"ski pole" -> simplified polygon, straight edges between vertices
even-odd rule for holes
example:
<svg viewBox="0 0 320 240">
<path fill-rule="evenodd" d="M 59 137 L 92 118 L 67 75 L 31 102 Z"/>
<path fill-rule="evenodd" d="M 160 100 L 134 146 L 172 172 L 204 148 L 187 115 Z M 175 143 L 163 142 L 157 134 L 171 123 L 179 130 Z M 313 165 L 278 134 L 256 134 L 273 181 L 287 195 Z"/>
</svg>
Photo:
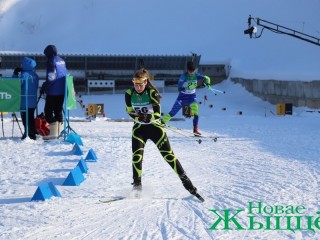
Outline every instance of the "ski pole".
<svg viewBox="0 0 320 240">
<path fill-rule="evenodd" d="M 216 89 L 212 88 L 210 85 L 206 85 L 205 83 L 205 85 L 208 89 L 209 90 L 213 92 L 214 94 L 218 93 L 222 93 L 224 94 L 227 92 Z"/>
<path fill-rule="evenodd" d="M 168 129 L 172 131 L 188 138 L 193 138 L 193 136 L 187 135 L 191 133 L 189 132 L 188 132 L 182 129 L 172 126 L 165 124 L 161 125 L 163 124 L 158 124 L 159 126 L 163 126 L 167 129 Z M 197 141 L 200 145 L 202 141 L 201 139 L 197 139 L 194 141 Z"/>
<path fill-rule="evenodd" d="M 166 124 L 164 124 L 165 127 L 171 129 L 180 130 L 178 131 L 189 133 L 188 131 L 177 127 Z"/>
<path fill-rule="evenodd" d="M 216 89 L 210 87 L 209 89 L 214 92 L 222 93 L 224 94 L 227 92 Z"/>
<path fill-rule="evenodd" d="M 182 132 L 184 132 L 190 134 L 192 134 L 187 130 L 186 130 L 173 126 L 165 124 L 165 127 L 173 129 L 178 130 Z M 195 133 L 191 133 L 195 135 L 195 136 L 199 136 L 200 138 L 200 135 Z M 192 137 L 191 135 L 190 137 Z"/>
<path fill-rule="evenodd" d="M 166 125 L 165 126 L 166 128 L 176 133 L 189 138 L 193 138 L 193 137 L 188 135 L 183 132 L 178 130 L 179 129 L 176 129 L 169 127 Z M 201 139 L 200 139 L 195 139 L 195 141 L 199 143 L 200 145 L 202 141 Z"/>
<path fill-rule="evenodd" d="M 190 132 L 186 130 L 173 126 L 165 124 L 164 126 L 167 128 L 168 128 L 173 131 L 176 130 L 175 132 L 179 133 L 179 131 L 182 132 L 189 133 L 190 135 Z M 201 137 L 207 139 L 211 139 L 215 142 L 217 141 L 218 137 L 219 136 L 207 136 L 199 135 L 195 133 L 192 133 L 196 136 Z M 198 143 L 199 141 L 199 145 L 202 141 L 199 138 Z M 193 136 L 189 136 L 189 135 L 186 137 L 191 137 Z"/>
</svg>

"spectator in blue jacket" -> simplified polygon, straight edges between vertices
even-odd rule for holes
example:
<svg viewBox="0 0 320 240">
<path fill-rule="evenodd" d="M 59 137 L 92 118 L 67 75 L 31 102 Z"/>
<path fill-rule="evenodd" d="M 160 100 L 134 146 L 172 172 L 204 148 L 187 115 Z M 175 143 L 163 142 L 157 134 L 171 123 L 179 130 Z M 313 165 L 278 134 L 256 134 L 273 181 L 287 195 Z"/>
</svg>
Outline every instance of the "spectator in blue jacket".
<svg viewBox="0 0 320 240">
<path fill-rule="evenodd" d="M 46 80 L 42 87 L 42 92 L 46 93 L 46 100 L 44 110 L 46 120 L 50 125 L 50 133 L 48 136 L 44 136 L 43 139 L 47 140 L 57 138 L 60 132 L 60 127 L 63 121 L 63 105 L 65 94 L 65 89 L 67 70 L 65 61 L 61 57 L 57 56 L 57 47 L 53 45 L 49 45 L 44 49 L 44 53 L 47 58 L 46 75 Z"/>
<path fill-rule="evenodd" d="M 27 137 L 26 130 L 26 115 L 28 110 L 28 137 L 31 139 L 36 140 L 35 116 L 34 116 L 37 105 L 37 95 L 39 84 L 39 78 L 35 70 L 36 65 L 36 61 L 28 57 L 24 57 L 22 61 L 21 67 L 15 68 L 13 75 L 13 77 L 21 77 L 21 83 L 21 113 L 20 111 L 22 121 L 25 129 L 25 131 L 21 139 L 25 139 Z M 26 88 L 28 85 L 28 92 L 26 93 Z M 26 95 L 27 93 L 27 102 L 26 99 Z"/>
</svg>

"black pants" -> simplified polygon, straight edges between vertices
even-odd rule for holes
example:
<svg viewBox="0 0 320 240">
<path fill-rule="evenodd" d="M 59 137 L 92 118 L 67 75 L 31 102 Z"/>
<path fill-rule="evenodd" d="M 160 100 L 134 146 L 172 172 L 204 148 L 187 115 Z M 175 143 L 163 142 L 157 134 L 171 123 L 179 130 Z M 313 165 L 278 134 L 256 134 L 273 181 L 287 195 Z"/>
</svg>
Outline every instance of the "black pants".
<svg viewBox="0 0 320 240">
<path fill-rule="evenodd" d="M 47 95 L 44 109 L 45 117 L 46 120 L 49 124 L 57 121 L 62 122 L 63 122 L 63 109 L 64 95 L 59 95 L 55 96 Z"/>
<path fill-rule="evenodd" d="M 35 109 L 36 108 L 28 108 L 28 134 L 29 138 L 34 139 L 36 139 L 35 119 L 34 115 Z M 26 112 L 20 112 L 23 125 L 26 131 Z M 23 136 L 23 138 L 26 137 L 26 132 L 25 132 Z"/>
<path fill-rule="evenodd" d="M 148 139 L 152 140 L 156 145 L 160 152 L 162 156 L 175 172 L 179 175 L 183 174 L 184 170 L 182 166 L 179 161 L 174 154 L 169 142 L 166 132 L 163 128 L 155 124 L 150 124 L 144 125 L 136 123 L 133 127 L 132 134 L 132 157 L 133 177 L 134 181 L 141 181 L 142 171 L 142 163 L 144 151 L 145 144 Z"/>
</svg>

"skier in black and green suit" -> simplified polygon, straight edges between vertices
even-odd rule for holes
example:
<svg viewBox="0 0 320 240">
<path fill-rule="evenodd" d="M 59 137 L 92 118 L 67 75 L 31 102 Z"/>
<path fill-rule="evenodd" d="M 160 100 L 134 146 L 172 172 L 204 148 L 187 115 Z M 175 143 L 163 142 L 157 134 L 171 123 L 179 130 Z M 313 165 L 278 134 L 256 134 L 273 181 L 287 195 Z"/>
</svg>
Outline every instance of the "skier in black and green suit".
<svg viewBox="0 0 320 240">
<path fill-rule="evenodd" d="M 180 178 L 184 187 L 193 195 L 197 194 L 197 190 L 187 176 L 182 166 L 176 157 L 170 145 L 165 129 L 160 121 L 161 113 L 160 97 L 158 90 L 154 87 L 150 81 L 149 75 L 146 69 L 141 69 L 135 73 L 133 80 L 134 87 L 127 90 L 125 94 L 126 110 L 130 117 L 134 118 L 134 123 L 132 131 L 132 156 L 133 178 L 133 188 L 140 190 L 142 187 L 141 183 L 142 169 L 142 164 L 145 145 L 148 139 L 149 139 L 155 143 L 161 154 L 166 161 Z"/>
</svg>

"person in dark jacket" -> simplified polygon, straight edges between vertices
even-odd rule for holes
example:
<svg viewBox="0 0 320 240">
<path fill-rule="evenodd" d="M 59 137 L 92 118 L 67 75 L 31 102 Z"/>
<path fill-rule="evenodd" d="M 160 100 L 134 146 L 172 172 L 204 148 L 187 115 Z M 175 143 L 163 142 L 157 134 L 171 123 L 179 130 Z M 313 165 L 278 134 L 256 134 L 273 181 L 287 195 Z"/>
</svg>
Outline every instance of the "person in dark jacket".
<svg viewBox="0 0 320 240">
<path fill-rule="evenodd" d="M 44 109 L 45 117 L 46 121 L 50 124 L 50 133 L 48 136 L 44 136 L 43 139 L 47 140 L 59 137 L 60 127 L 63 121 L 63 105 L 65 94 L 65 89 L 67 70 L 65 61 L 61 57 L 57 56 L 57 47 L 53 45 L 49 45 L 44 49 L 44 53 L 47 58 L 46 73 L 46 80 L 42 87 L 42 92 L 46 93 L 46 100 Z"/>
<path fill-rule="evenodd" d="M 39 78 L 35 70 L 36 65 L 36 61 L 28 57 L 24 57 L 22 61 L 21 67 L 15 68 L 13 75 L 16 79 L 17 77 L 21 78 L 21 104 L 20 111 L 22 121 L 25 129 L 25 133 L 23 135 L 21 139 L 25 139 L 27 136 L 26 132 L 27 112 L 28 110 L 28 137 L 33 140 L 36 140 L 36 136 L 35 119 L 34 115 L 35 113 L 35 109 L 37 106 L 37 95 L 39 84 Z M 27 86 L 28 88 L 28 92 L 26 92 Z M 27 99 L 25 98 L 27 94 Z"/>
</svg>

